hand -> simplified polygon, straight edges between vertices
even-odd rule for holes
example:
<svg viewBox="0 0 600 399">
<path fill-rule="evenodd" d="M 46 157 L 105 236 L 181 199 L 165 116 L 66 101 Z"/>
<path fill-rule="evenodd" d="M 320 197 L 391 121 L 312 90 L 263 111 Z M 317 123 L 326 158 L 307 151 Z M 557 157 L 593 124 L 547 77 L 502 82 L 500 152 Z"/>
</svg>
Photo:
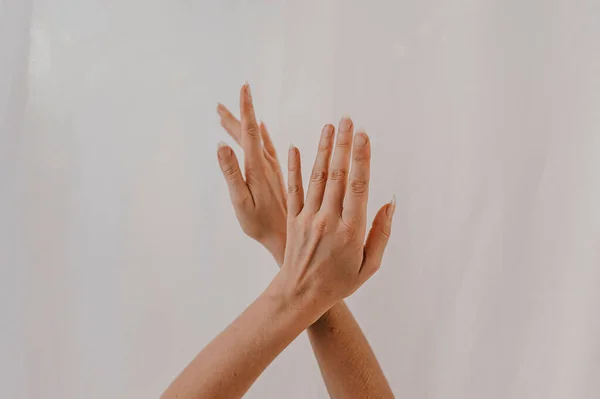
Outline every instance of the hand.
<svg viewBox="0 0 600 399">
<path fill-rule="evenodd" d="M 291 293 L 295 297 L 306 297 L 317 318 L 336 303 L 351 294 L 379 269 L 390 234 L 392 219 L 395 208 L 395 199 L 381 208 L 377 214 L 365 244 L 366 217 L 370 171 L 370 143 L 366 132 L 357 133 L 353 138 L 353 126 L 350 118 L 343 118 L 340 124 L 334 158 L 329 167 L 333 147 L 334 127 L 328 124 L 323 129 L 305 203 L 303 191 L 299 150 L 293 147 L 289 149 L 288 172 L 288 198 L 287 243 L 283 265 L 277 278 L 283 292 Z M 347 179 L 351 154 L 352 167 L 348 184 Z"/>
<path fill-rule="evenodd" d="M 240 91 L 240 106 L 241 122 L 237 120 L 225 106 L 219 104 L 217 110 L 221 118 L 221 124 L 229 134 L 243 149 L 245 157 L 245 181 L 236 156 L 232 149 L 223 143 L 219 143 L 218 153 L 219 163 L 228 185 L 230 197 L 238 220 L 244 232 L 267 248 L 275 258 L 278 264 L 282 264 L 286 240 L 286 192 L 281 169 L 274 146 L 264 123 L 257 124 L 251 96 L 250 88 L 247 83 Z"/>
</svg>

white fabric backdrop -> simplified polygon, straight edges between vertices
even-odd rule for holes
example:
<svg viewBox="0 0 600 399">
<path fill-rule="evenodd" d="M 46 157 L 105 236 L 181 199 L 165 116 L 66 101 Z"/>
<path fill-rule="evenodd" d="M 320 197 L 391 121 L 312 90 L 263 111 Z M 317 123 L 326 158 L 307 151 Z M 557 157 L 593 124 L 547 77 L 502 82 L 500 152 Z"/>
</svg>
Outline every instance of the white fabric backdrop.
<svg viewBox="0 0 600 399">
<path fill-rule="evenodd" d="M 12 398 L 156 398 L 188 361 L 262 290 L 277 268 L 262 248 L 245 238 L 237 226 L 215 158 L 216 141 L 224 138 L 214 110 L 218 100 L 234 108 L 239 85 L 250 80 L 260 116 L 269 125 L 281 155 L 291 141 L 301 149 L 305 166 L 312 161 L 320 126 L 349 114 L 372 135 L 374 156 L 371 213 L 396 192 L 399 202 L 394 233 L 381 272 L 349 300 L 399 398 L 591 399 L 600 397 L 600 4 L 595 0 L 246 1 L 132 0 L 1 0 L 0 5 L 0 219 L 2 394 Z M 302 336 L 267 370 L 246 397 L 253 398 L 327 398 L 306 338 Z"/>
</svg>

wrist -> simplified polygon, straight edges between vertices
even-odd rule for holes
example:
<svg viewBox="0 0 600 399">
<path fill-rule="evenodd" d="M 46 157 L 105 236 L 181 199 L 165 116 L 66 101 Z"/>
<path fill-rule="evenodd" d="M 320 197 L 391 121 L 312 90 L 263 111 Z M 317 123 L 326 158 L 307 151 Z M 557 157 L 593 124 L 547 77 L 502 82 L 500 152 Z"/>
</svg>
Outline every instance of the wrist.
<svg viewBox="0 0 600 399">
<path fill-rule="evenodd" d="M 343 300 L 338 302 L 322 314 L 319 319 L 314 322 L 312 326 L 316 327 L 321 326 L 326 326 L 330 324 L 335 322 L 335 321 L 339 315 L 341 310 L 347 306 Z"/>
<path fill-rule="evenodd" d="M 280 271 L 275 277 L 265 292 L 265 294 L 280 304 L 289 314 L 300 322 L 304 324 L 304 328 L 306 328 L 319 319 L 331 306 L 325 305 L 323 299 L 322 295 L 318 295 L 313 289 L 299 286 L 293 283 Z"/>
</svg>

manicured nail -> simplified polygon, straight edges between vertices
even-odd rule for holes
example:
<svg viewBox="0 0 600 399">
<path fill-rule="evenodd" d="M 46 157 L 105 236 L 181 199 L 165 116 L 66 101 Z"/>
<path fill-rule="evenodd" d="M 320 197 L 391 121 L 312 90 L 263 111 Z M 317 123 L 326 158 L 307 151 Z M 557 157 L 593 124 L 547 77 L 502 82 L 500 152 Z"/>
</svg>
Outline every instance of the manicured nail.
<svg viewBox="0 0 600 399">
<path fill-rule="evenodd" d="M 334 131 L 334 129 L 332 125 L 328 124 L 323 127 L 323 137 L 331 137 Z"/>
<path fill-rule="evenodd" d="M 226 143 L 222 141 L 219 141 L 217 145 L 217 153 L 220 160 L 222 156 L 229 156 L 231 152 L 231 150 L 220 152 L 221 148 L 228 147 Z"/>
<path fill-rule="evenodd" d="M 218 103 L 217 107 L 217 111 L 219 115 L 222 115 L 225 111 L 224 106 L 220 103 Z"/>
<path fill-rule="evenodd" d="M 394 194 L 387 209 L 387 216 L 390 218 L 392 218 L 396 208 L 396 197 Z"/>
<path fill-rule="evenodd" d="M 354 145 L 360 147 L 365 145 L 367 141 L 367 137 L 366 133 L 363 132 L 357 133 L 354 138 Z"/>
<path fill-rule="evenodd" d="M 251 89 L 249 84 L 246 80 L 245 87 L 245 93 L 247 97 L 247 99 L 251 101 L 252 99 Z"/>
<path fill-rule="evenodd" d="M 294 145 L 290 143 L 289 147 L 288 156 L 288 169 L 290 169 L 290 170 L 295 167 L 297 160 L 297 155 L 298 153 L 295 146 Z"/>
<path fill-rule="evenodd" d="M 340 130 L 345 131 L 351 130 L 352 122 L 349 116 L 345 116 L 341 119 L 340 126 Z"/>
</svg>

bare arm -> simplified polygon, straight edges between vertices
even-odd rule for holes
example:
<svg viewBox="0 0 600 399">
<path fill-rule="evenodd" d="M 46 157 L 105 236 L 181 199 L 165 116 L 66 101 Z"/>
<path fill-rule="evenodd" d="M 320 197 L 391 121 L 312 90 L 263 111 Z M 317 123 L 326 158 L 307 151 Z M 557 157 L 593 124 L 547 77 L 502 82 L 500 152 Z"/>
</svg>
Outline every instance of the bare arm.
<svg viewBox="0 0 600 399">
<path fill-rule="evenodd" d="M 342 301 L 335 305 L 316 322 L 308 328 L 308 334 L 326 385 L 332 398 L 394 398 L 393 393 L 373 352 L 359 326 L 346 304 Z M 254 160 L 255 165 L 246 163 L 246 167 L 262 168 L 260 175 L 266 177 L 253 182 L 252 189 L 258 202 L 254 208 L 244 208 L 235 204 L 240 195 L 229 177 L 241 174 L 232 150 L 226 146 L 219 148 L 219 162 L 229 185 L 233 204 L 242 227 L 247 234 L 260 242 L 272 253 L 278 264 L 283 263 L 286 234 L 281 233 L 285 225 L 287 211 L 281 170 L 272 141 L 264 125 L 260 124 L 259 128 L 262 139 L 262 158 Z M 334 145 L 334 127 L 328 124 L 323 130 L 318 153 L 312 172 L 308 195 L 312 197 L 323 198 Z M 219 105 L 218 109 L 222 125 L 234 140 L 246 150 L 242 142 L 243 134 L 241 124 L 224 106 Z M 368 142 L 358 152 L 355 148 L 355 154 L 367 159 L 371 156 Z M 345 125 L 340 133 L 352 137 L 353 129 L 352 123 L 348 119 L 349 125 Z M 245 105 L 242 97 L 241 104 L 242 120 L 254 109 Z"/>
<path fill-rule="evenodd" d="M 287 298 L 275 281 L 248 308 L 219 335 L 204 348 L 173 382 L 163 395 L 162 399 L 240 398 L 280 352 L 294 340 L 311 322 L 311 312 L 314 319 L 314 310 L 304 310 L 298 298 Z"/>
<path fill-rule="evenodd" d="M 322 194 L 310 188 L 305 201 L 302 183 L 299 151 L 292 147 L 289 152 L 288 168 L 289 180 L 287 203 L 286 234 L 288 238 L 280 270 L 264 293 L 244 312 L 208 345 L 203 349 L 175 380 L 163 395 L 163 399 L 183 399 L 240 398 L 276 356 L 304 330 L 316 321 L 329 309 L 354 292 L 379 269 L 390 232 L 394 208 L 393 204 L 385 204 L 377 214 L 365 243 L 365 233 L 367 197 L 364 192 L 346 189 L 346 182 L 331 174 L 326 188 Z M 250 186 L 236 170 L 229 170 L 229 187 L 238 190 L 233 194 L 244 201 L 238 203 L 250 207 L 249 197 L 253 199 L 252 206 L 256 206 L 258 194 L 250 191 Z M 349 169 L 352 132 L 342 132 L 339 139 L 348 144 L 337 148 L 332 165 L 340 171 Z M 368 160 L 356 154 L 351 161 L 353 166 L 349 186 L 369 183 Z M 248 118 L 242 117 L 242 124 L 250 157 L 254 158 L 263 150 L 258 131 L 244 128 L 255 119 L 253 115 Z M 359 133 L 355 141 L 358 153 L 367 146 L 368 138 L 365 133 Z M 249 93 L 245 92 L 242 102 L 250 100 Z M 254 170 L 251 175 L 260 175 L 260 170 Z"/>
<path fill-rule="evenodd" d="M 393 393 L 375 356 L 360 328 L 346 304 L 342 301 L 328 311 L 308 329 L 308 335 L 329 393 L 332 398 L 361 398 L 365 399 L 376 398 L 394 398 Z"/>
</svg>

